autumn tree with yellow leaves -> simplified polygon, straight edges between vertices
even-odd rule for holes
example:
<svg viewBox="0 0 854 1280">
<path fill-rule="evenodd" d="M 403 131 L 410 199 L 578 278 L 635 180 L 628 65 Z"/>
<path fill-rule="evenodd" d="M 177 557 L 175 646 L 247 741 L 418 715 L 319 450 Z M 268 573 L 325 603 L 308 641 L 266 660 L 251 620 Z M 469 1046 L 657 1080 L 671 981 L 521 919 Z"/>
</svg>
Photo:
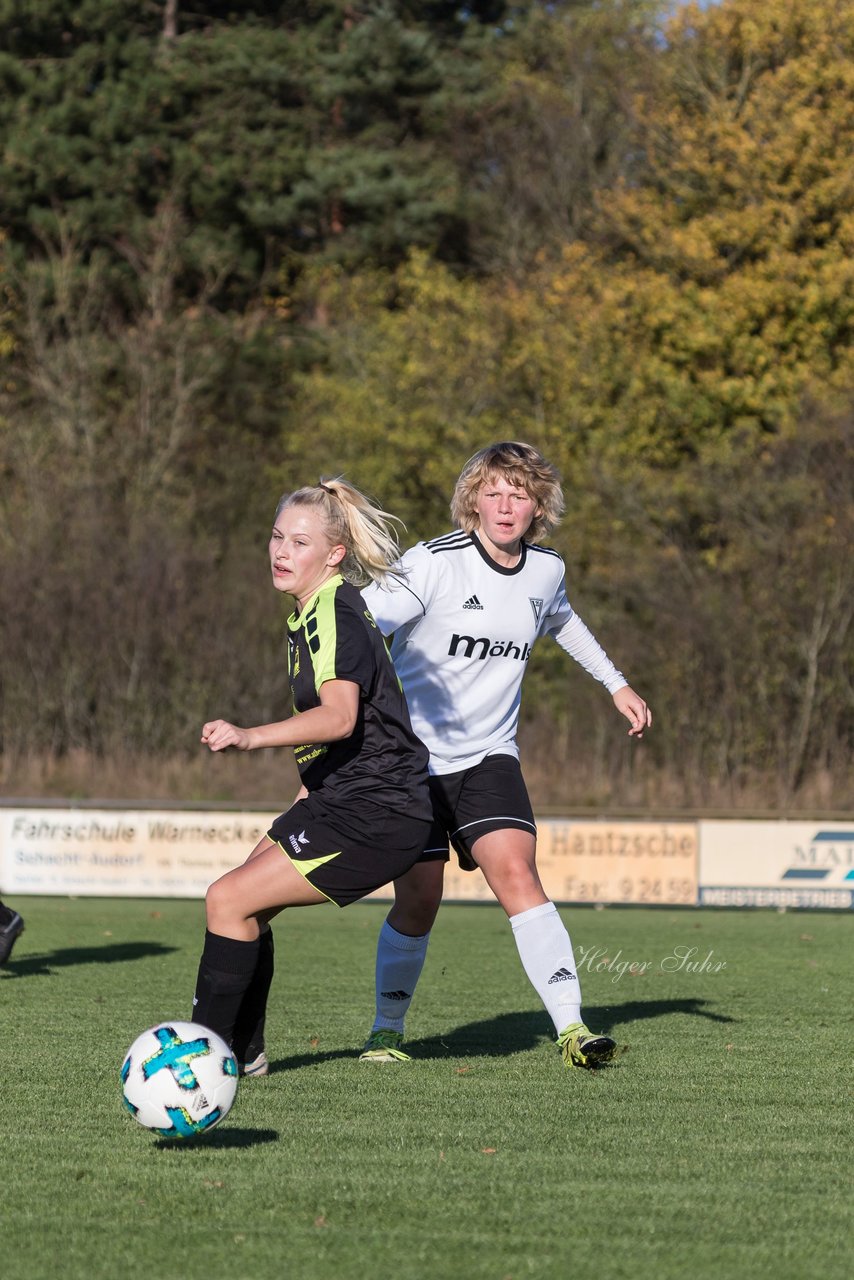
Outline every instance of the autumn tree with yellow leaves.
<svg viewBox="0 0 854 1280">
<path fill-rule="evenodd" d="M 324 284 L 334 297 L 331 353 L 303 381 L 302 404 L 325 442 L 386 494 L 398 495 L 420 534 L 443 526 L 448 486 L 464 458 L 483 441 L 502 436 L 536 441 L 562 466 L 569 497 L 568 516 L 556 541 L 571 565 L 570 595 L 660 710 L 661 737 L 640 763 L 594 733 L 597 750 L 586 755 L 590 796 L 618 793 L 649 799 L 649 756 L 661 764 L 657 793 L 673 803 L 732 803 L 740 793 L 766 794 L 768 804 L 790 803 L 809 778 L 815 797 L 829 800 L 844 777 L 854 715 L 850 658 L 854 562 L 851 555 L 854 262 L 854 44 L 843 6 L 832 0 L 768 3 L 734 0 L 707 10 L 685 9 L 670 25 L 657 86 L 634 102 L 633 129 L 643 165 L 598 193 L 596 232 L 545 261 L 522 282 L 459 280 L 421 255 L 398 272 L 366 328 L 360 280 Z M 568 759 L 596 722 L 596 692 L 570 677 L 572 707 L 565 709 L 566 671 L 561 661 L 541 654 L 529 697 L 530 749 L 554 760 L 553 733 L 543 731 L 544 718 L 564 732 Z M 383 438 L 389 448 L 365 457 L 369 438 Z"/>
</svg>

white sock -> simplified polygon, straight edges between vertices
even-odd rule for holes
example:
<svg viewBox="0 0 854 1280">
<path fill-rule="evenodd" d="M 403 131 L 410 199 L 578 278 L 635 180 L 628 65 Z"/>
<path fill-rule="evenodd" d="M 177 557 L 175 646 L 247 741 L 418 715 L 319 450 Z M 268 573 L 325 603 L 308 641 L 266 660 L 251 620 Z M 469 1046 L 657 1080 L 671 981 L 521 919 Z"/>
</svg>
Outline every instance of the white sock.
<svg viewBox="0 0 854 1280">
<path fill-rule="evenodd" d="M 376 1014 L 373 1030 L 388 1029 L 403 1032 L 405 1020 L 417 982 L 424 964 L 430 934 L 410 936 L 399 933 L 385 920 L 378 937 L 376 964 Z"/>
<path fill-rule="evenodd" d="M 570 1024 L 581 1021 L 581 992 L 570 938 L 554 904 L 548 902 L 510 917 L 510 923 L 525 972 L 553 1021 L 557 1033 L 562 1032 Z"/>
</svg>

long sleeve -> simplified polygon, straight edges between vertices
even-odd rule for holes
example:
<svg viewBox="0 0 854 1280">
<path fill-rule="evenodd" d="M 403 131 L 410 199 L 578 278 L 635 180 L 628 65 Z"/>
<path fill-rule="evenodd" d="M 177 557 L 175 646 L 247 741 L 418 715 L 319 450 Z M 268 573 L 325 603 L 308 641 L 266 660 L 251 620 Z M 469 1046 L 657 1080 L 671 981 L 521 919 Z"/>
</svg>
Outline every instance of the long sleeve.
<svg viewBox="0 0 854 1280">
<path fill-rule="evenodd" d="M 583 621 L 571 608 L 564 596 L 565 606 L 555 617 L 556 627 L 547 629 L 562 648 L 590 674 L 604 685 L 612 694 L 629 683 L 619 671 Z M 569 607 L 569 618 L 566 617 L 565 609 Z"/>
</svg>

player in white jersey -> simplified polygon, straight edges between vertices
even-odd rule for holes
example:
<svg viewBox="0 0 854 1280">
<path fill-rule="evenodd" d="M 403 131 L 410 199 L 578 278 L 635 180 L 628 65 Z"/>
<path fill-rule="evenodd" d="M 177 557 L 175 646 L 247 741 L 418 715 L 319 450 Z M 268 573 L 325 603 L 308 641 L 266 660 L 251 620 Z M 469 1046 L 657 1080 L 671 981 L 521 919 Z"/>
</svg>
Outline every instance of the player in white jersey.
<svg viewBox="0 0 854 1280">
<path fill-rule="evenodd" d="M 554 904 L 546 897 L 536 869 L 536 827 L 520 767 L 516 739 L 523 678 L 534 642 L 547 633 L 610 691 L 617 709 L 629 720 L 629 735 L 640 738 L 653 719 L 645 701 L 634 692 L 572 608 L 566 596 L 564 563 L 558 553 L 535 542 L 556 526 L 564 507 L 557 471 L 530 445 L 506 441 L 479 451 L 463 468 L 450 506 L 457 530 L 412 548 L 402 558 L 399 577 L 362 591 L 382 632 L 393 634 L 392 655 L 405 691 L 414 730 L 429 749 L 434 822 L 422 859 L 395 883 L 395 901 L 381 929 L 377 953 L 375 1022 L 360 1059 L 369 1062 L 408 1061 L 401 1047 L 405 1018 L 424 962 L 431 928 L 440 904 L 449 841 L 465 869 L 479 868 L 509 919 L 524 969 L 553 1021 L 566 1066 L 596 1067 L 612 1059 L 616 1046 L 609 1036 L 592 1034 L 582 1021 L 580 988 L 571 942 Z"/>
</svg>

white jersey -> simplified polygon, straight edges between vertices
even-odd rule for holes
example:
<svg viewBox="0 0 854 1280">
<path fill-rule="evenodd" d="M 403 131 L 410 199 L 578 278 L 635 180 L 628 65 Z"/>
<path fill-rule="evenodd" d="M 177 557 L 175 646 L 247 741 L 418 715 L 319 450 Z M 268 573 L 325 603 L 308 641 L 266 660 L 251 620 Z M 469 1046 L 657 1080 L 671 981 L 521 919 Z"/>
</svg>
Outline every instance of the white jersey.
<svg viewBox="0 0 854 1280">
<path fill-rule="evenodd" d="M 382 633 L 393 634 L 392 656 L 408 702 L 413 728 L 430 751 L 430 773 L 443 775 L 469 768 L 491 754 L 519 755 L 516 739 L 523 678 L 534 643 L 540 635 L 548 634 L 613 694 L 627 683 L 568 602 L 565 589 L 565 568 L 562 558 L 552 549 L 523 543 L 518 564 L 512 568 L 501 567 L 487 554 L 476 536 L 459 531 L 419 544 L 403 554 L 399 576 L 363 589 L 362 594 Z"/>
</svg>

